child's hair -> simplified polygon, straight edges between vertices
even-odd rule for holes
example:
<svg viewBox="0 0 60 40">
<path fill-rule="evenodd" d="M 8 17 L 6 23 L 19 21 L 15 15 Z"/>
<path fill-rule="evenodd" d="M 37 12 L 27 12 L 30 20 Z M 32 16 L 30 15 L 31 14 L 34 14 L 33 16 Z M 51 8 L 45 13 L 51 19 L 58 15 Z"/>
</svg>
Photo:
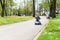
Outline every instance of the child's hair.
<svg viewBox="0 0 60 40">
<path fill-rule="evenodd" d="M 35 17 L 39 16 L 39 13 L 35 13 Z"/>
</svg>

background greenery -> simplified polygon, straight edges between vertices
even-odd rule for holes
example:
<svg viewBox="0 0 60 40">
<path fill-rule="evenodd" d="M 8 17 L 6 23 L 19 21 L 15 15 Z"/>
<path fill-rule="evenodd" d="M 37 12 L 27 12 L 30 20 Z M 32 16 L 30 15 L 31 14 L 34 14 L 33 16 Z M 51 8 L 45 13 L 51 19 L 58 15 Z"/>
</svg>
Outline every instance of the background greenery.
<svg viewBox="0 0 60 40">
<path fill-rule="evenodd" d="M 2 18 L 4 17 L 0 17 L 0 25 L 9 24 L 19 22 L 25 21 L 33 19 L 33 17 L 31 16 L 20 16 L 22 17 L 16 16 L 10 16 L 12 17 L 9 16 L 7 17 Z"/>
<path fill-rule="evenodd" d="M 60 16 L 56 16 L 58 17 L 53 19 L 51 18 L 49 23 L 47 25 L 45 29 L 41 34 L 41 36 L 39 36 L 38 40 L 60 40 Z"/>
</svg>

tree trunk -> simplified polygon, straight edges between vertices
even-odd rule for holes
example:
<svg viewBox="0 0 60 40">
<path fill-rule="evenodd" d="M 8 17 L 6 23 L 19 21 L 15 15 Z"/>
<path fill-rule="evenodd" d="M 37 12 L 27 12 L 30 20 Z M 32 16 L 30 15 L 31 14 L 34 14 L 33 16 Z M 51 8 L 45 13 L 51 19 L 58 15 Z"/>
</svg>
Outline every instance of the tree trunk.
<svg viewBox="0 0 60 40">
<path fill-rule="evenodd" d="M 53 0 L 53 11 L 52 18 L 56 18 L 56 0 Z"/>
<path fill-rule="evenodd" d="M 19 9 L 18 11 L 18 16 L 21 16 Z"/>
<path fill-rule="evenodd" d="M 53 0 L 53 2 L 51 2 L 50 9 L 50 17 L 55 18 L 56 18 L 56 0 Z"/>
<path fill-rule="evenodd" d="M 35 0 L 33 0 L 33 17 L 35 17 Z"/>
<path fill-rule="evenodd" d="M 50 10 L 50 17 L 52 17 L 52 10 L 53 6 L 51 1 Z"/>
<path fill-rule="evenodd" d="M 26 17 L 26 11 L 25 4 L 25 0 L 24 1 L 24 13 Z"/>
<path fill-rule="evenodd" d="M 5 16 L 8 16 L 7 13 L 6 9 L 5 12 Z"/>
<path fill-rule="evenodd" d="M 3 2 L 2 4 L 2 0 L 1 0 L 1 4 L 2 10 L 1 17 L 4 17 L 5 9 L 5 0 L 3 0 Z"/>
</svg>

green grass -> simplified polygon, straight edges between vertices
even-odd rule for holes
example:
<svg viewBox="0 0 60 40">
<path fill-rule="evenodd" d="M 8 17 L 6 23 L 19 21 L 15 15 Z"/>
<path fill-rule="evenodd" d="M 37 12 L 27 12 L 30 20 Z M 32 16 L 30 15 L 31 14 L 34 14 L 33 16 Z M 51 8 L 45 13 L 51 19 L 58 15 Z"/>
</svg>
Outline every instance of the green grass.
<svg viewBox="0 0 60 40">
<path fill-rule="evenodd" d="M 10 16 L 8 17 L 0 17 L 0 25 L 10 24 L 13 23 L 25 21 L 33 19 L 33 17 L 29 16 Z"/>
<path fill-rule="evenodd" d="M 56 17 L 58 18 L 50 19 L 50 21 L 47 25 L 45 29 L 41 34 L 37 40 L 60 40 L 60 16 Z"/>
</svg>

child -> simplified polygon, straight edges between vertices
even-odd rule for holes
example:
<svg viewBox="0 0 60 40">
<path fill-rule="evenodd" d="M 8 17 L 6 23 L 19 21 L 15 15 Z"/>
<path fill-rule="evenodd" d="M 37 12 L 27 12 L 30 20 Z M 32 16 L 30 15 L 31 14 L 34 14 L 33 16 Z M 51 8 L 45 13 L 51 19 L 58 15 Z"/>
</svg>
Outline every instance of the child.
<svg viewBox="0 0 60 40">
<path fill-rule="evenodd" d="M 41 25 L 41 24 L 40 20 L 39 22 L 40 18 L 38 13 L 35 14 L 36 22 L 35 20 L 35 25 Z"/>
</svg>

